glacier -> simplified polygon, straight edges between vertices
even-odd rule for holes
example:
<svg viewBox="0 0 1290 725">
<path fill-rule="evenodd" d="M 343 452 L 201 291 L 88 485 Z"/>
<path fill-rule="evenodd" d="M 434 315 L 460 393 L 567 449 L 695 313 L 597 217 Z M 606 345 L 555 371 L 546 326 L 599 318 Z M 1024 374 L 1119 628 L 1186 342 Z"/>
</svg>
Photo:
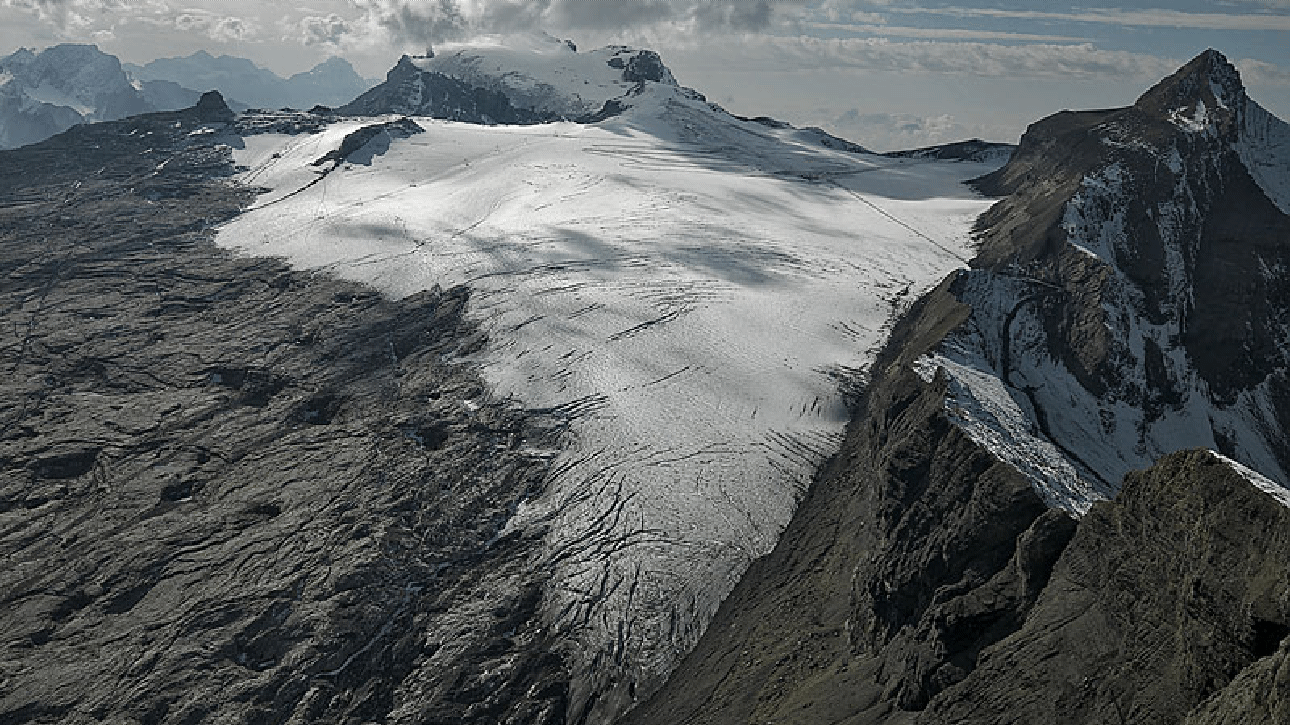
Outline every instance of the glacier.
<svg viewBox="0 0 1290 725">
<path fill-rule="evenodd" d="M 546 551 L 533 570 L 546 579 L 543 616 L 561 634 L 585 690 L 615 690 L 633 700 L 655 690 L 693 643 L 752 560 L 769 552 L 820 464 L 836 451 L 848 418 L 847 389 L 861 382 L 897 311 L 972 256 L 971 224 L 992 202 L 961 184 L 1002 164 L 889 158 L 826 147 L 817 135 L 736 119 L 692 92 L 662 83 L 638 86 L 625 113 L 596 124 L 554 123 L 530 126 L 489 126 L 413 118 L 426 132 L 405 137 L 379 134 L 333 170 L 314 165 L 362 126 L 393 119 L 341 118 L 315 134 L 248 134 L 235 152 L 243 183 L 265 190 L 248 211 L 220 229 L 216 242 L 242 254 L 285 258 L 291 265 L 366 283 L 395 298 L 458 284 L 471 289 L 471 310 L 488 339 L 468 360 L 481 365 L 496 394 L 555 420 L 564 432 L 545 491 L 516 512 L 506 528 L 544 531 Z"/>
</svg>

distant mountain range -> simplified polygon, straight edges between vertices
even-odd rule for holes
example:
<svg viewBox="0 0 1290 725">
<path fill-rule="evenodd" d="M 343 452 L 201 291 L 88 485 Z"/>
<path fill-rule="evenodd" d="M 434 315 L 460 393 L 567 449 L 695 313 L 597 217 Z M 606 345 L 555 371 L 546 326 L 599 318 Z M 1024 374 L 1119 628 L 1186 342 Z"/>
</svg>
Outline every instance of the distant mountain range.
<svg viewBox="0 0 1290 725">
<path fill-rule="evenodd" d="M 345 60 L 333 57 L 308 70 L 285 79 L 245 59 L 228 56 L 214 57 L 203 51 L 183 58 L 158 59 L 143 66 L 126 65 L 92 45 L 62 44 L 39 52 L 24 48 L 0 60 L 0 148 L 14 148 L 42 140 L 78 124 L 120 119 L 140 113 L 181 109 L 194 105 L 205 90 L 220 90 L 235 110 L 255 106 L 277 108 L 343 104 L 363 92 L 374 83 L 363 80 Z"/>
<path fill-rule="evenodd" d="M 141 66 L 126 64 L 123 68 L 140 82 L 171 82 L 190 89 L 219 90 L 227 98 L 252 107 L 269 108 L 309 108 L 316 105 L 336 106 L 349 102 L 376 83 L 363 79 L 346 60 L 333 56 L 309 70 L 284 78 L 245 59 L 226 55 L 215 57 L 202 50 L 188 56 L 158 59 Z"/>
</svg>

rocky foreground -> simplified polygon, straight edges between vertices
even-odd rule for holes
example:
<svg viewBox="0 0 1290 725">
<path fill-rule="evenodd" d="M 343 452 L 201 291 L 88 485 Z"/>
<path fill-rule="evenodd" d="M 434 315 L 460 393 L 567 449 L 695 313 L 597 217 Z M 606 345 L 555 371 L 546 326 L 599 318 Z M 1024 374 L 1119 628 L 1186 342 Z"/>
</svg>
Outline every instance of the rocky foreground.
<svg viewBox="0 0 1290 725">
<path fill-rule="evenodd" d="M 455 360 L 483 342 L 463 316 L 464 290 L 425 293 L 394 303 L 354 284 L 298 273 L 273 260 L 235 258 L 211 245 L 212 227 L 239 211 L 254 194 L 224 181 L 233 171 L 227 145 L 239 143 L 223 101 L 209 94 L 196 109 L 77 128 L 42 144 L 0 154 L 0 284 L 4 333 L 0 345 L 0 713 L 4 723 L 562 722 L 565 693 L 561 665 L 527 622 L 537 603 L 538 590 L 513 586 L 531 543 L 500 533 L 518 503 L 541 488 L 546 464 L 541 447 L 551 434 L 488 395 L 472 368 Z"/>
</svg>

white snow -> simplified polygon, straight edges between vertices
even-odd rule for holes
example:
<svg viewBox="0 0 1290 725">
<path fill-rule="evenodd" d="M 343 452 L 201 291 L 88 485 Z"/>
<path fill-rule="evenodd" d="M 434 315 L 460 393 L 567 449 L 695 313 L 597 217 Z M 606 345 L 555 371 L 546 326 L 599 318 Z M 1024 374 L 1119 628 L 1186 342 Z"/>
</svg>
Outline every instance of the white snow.
<svg viewBox="0 0 1290 725">
<path fill-rule="evenodd" d="M 433 287 L 466 284 L 473 290 L 471 310 L 490 338 L 479 360 L 497 394 L 568 418 L 568 445 L 555 462 L 547 494 L 520 510 L 510 527 L 549 525 L 547 615 L 576 641 L 585 668 L 610 655 L 656 683 L 690 647 L 750 561 L 770 550 L 818 464 L 835 450 L 847 418 L 837 379 L 868 365 L 884 337 L 896 296 L 919 294 L 969 258 L 970 224 L 990 204 L 959 183 L 993 169 L 988 165 L 892 159 L 827 150 L 752 123 L 742 123 L 665 85 L 653 84 L 627 115 L 598 125 L 482 126 L 416 119 L 428 132 L 392 142 L 368 164 L 346 164 L 323 179 L 311 164 L 366 121 L 343 121 L 314 136 L 250 136 L 238 156 L 246 183 L 271 189 L 245 214 L 223 227 L 217 243 L 248 254 L 282 256 L 299 267 L 362 280 L 397 298 Z"/>
<path fill-rule="evenodd" d="M 1189 133 L 1210 133 L 1214 131 L 1214 126 L 1209 116 L 1208 110 L 1203 100 L 1197 100 L 1195 107 L 1191 111 L 1191 115 L 1187 116 L 1186 109 L 1174 109 L 1170 115 L 1171 122 Z"/>
<path fill-rule="evenodd" d="M 1271 496 L 1282 506 L 1290 508 L 1290 490 L 1243 464 L 1210 449 L 1210 454 L 1226 464 L 1257 488 Z"/>
<path fill-rule="evenodd" d="M 1283 213 L 1290 214 L 1290 124 L 1268 112 L 1252 100 L 1246 99 L 1236 149 L 1244 165 L 1269 198 Z"/>
</svg>

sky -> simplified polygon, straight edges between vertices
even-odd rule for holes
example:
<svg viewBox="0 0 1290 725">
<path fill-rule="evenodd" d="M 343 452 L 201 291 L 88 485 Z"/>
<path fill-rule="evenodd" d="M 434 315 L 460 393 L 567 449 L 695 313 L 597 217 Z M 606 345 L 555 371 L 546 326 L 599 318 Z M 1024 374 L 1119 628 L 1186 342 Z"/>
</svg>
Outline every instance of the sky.
<svg viewBox="0 0 1290 725">
<path fill-rule="evenodd" d="M 300 0 L 293 4 L 231 0 L 0 0 L 0 57 L 24 46 L 39 49 L 62 42 L 92 43 L 130 63 L 205 51 L 249 58 L 283 76 L 306 70 L 332 55 L 346 57 L 366 77 L 381 78 L 403 52 L 421 53 L 430 45 L 481 36 L 540 30 L 588 48 L 619 42 L 658 50 L 679 80 L 740 115 L 767 115 L 799 125 L 817 125 L 875 150 L 907 148 L 975 137 L 1014 143 L 1029 123 L 1059 110 L 1123 106 L 1205 48 L 1217 48 L 1239 67 L 1252 97 L 1279 116 L 1290 120 L 1290 0 L 1135 0 L 1061 7 L 1029 0 Z"/>
</svg>

